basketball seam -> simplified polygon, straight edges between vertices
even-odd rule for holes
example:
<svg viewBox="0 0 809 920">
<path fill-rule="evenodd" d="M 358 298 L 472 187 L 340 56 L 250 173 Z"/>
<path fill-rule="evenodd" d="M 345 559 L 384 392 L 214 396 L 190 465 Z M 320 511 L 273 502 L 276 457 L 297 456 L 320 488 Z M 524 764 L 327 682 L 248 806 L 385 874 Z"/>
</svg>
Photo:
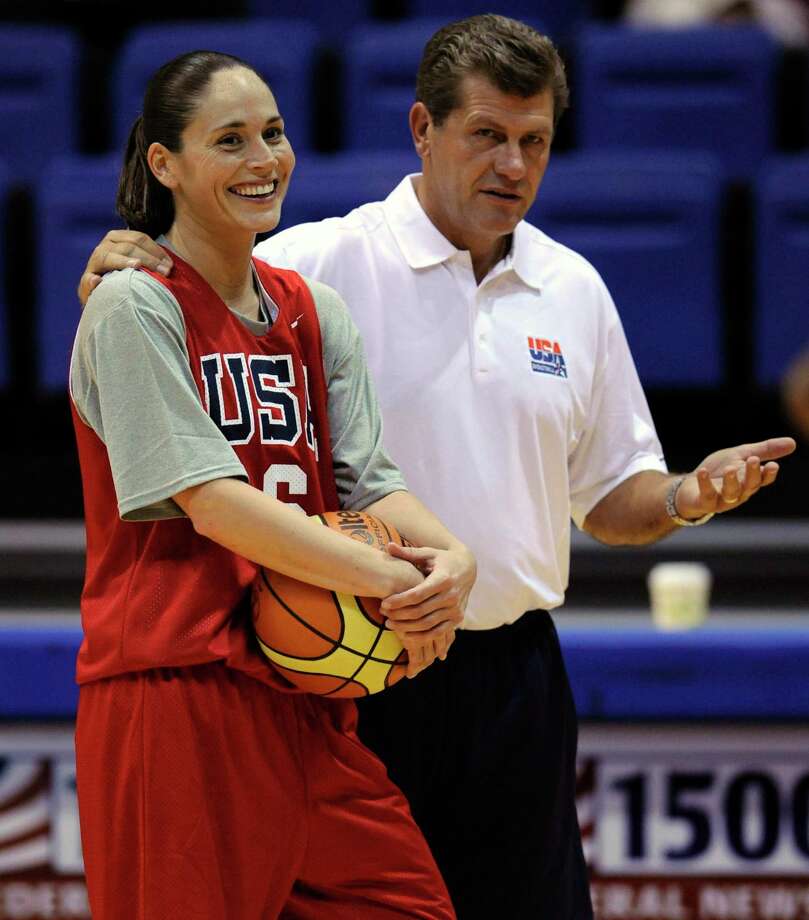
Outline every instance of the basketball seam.
<svg viewBox="0 0 809 920">
<path fill-rule="evenodd" d="M 344 683 L 339 687 L 334 690 L 328 692 L 325 696 L 332 695 L 345 687 L 348 683 L 354 680 L 359 673 L 369 660 L 378 661 L 380 659 L 374 659 L 371 654 L 379 643 L 382 633 L 382 629 L 378 629 L 376 638 L 369 651 L 364 657 L 361 663 L 351 676 L 345 679 Z M 365 695 L 371 695 L 367 688 L 362 682 L 357 681 L 366 691 Z M 390 663 L 389 672 L 394 666 L 395 662 Z M 387 687 L 387 673 L 384 679 Z M 359 597 L 355 599 L 359 602 Z"/>
<path fill-rule="evenodd" d="M 332 674 L 324 672 L 305 672 L 304 677 L 318 677 L 337 680 L 338 679 L 343 681 L 336 689 L 321 693 L 316 694 L 325 697 L 331 695 L 344 689 L 349 683 L 353 683 L 364 691 L 364 695 L 368 696 L 372 695 L 366 686 L 360 682 L 353 681 L 353 678 L 339 678 Z M 295 670 L 282 665 L 275 665 L 283 672 L 287 672 L 294 675 L 301 675 L 301 672 Z"/>
<path fill-rule="evenodd" d="M 340 616 L 340 635 L 337 641 L 315 627 L 296 613 L 279 595 L 267 578 L 265 570 L 261 570 L 262 579 L 270 592 L 276 600 L 298 623 L 323 640 L 332 644 L 332 648 L 322 655 L 308 656 L 294 655 L 275 647 L 265 640 L 256 629 L 256 634 L 264 645 L 271 650 L 287 657 L 296 658 L 305 661 L 312 661 L 323 660 L 333 653 L 335 647 L 340 648 L 366 661 L 371 661 L 381 664 L 393 664 L 388 658 L 379 658 L 346 645 L 342 641 L 345 635 L 345 622 L 342 608 L 335 592 L 329 592 Z M 378 632 L 375 641 L 371 647 L 371 651 L 377 647 L 382 634 L 383 626 Z M 361 608 L 362 612 L 373 625 L 379 627 L 379 624 L 370 619 L 365 611 Z"/>
<path fill-rule="evenodd" d="M 339 647 L 343 647 L 342 640 L 344 636 L 344 621 L 341 608 L 335 592 L 329 592 L 339 615 L 340 633 L 337 641 L 315 627 L 296 613 L 280 596 L 267 578 L 266 571 L 262 568 L 261 575 L 263 580 L 268 589 L 280 606 L 294 619 L 301 625 L 320 638 Z M 324 658 L 333 653 L 333 648 L 326 653 L 306 660 L 316 660 Z M 272 649 L 282 654 L 286 654 L 279 649 Z M 264 642 L 271 648 L 269 644 Z"/>
</svg>

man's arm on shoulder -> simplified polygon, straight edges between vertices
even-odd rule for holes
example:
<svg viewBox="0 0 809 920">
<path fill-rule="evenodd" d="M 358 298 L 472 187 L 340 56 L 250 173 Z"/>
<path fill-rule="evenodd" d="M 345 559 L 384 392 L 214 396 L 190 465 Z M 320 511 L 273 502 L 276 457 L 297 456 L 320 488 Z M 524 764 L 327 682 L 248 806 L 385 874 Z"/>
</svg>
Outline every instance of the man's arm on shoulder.
<svg viewBox="0 0 809 920">
<path fill-rule="evenodd" d="M 85 305 L 91 293 L 98 285 L 105 274 L 117 270 L 144 267 L 168 277 L 173 267 L 171 256 L 149 236 L 141 231 L 120 229 L 109 231 L 92 252 L 79 282 L 77 293 L 81 303 Z M 253 252 L 256 256 L 280 267 L 289 267 L 287 260 L 283 257 L 284 245 L 279 235 L 259 244 Z"/>
<path fill-rule="evenodd" d="M 123 269 L 144 267 L 168 276 L 173 266 L 172 261 L 165 251 L 146 234 L 137 230 L 110 230 L 92 252 L 78 285 L 77 293 L 82 305 L 86 304 L 91 293 L 99 284 L 103 275 L 109 272 Z"/>
<path fill-rule="evenodd" d="M 167 252 L 145 233 L 132 230 L 110 230 L 92 252 L 78 285 L 77 294 L 83 306 L 92 292 L 99 284 L 103 275 L 115 270 L 144 267 L 169 277 L 174 264 Z M 280 232 L 259 243 L 254 250 L 255 256 L 279 268 L 292 268 L 304 274 L 317 274 L 316 267 L 329 234 L 324 230 L 325 221 L 300 225 Z"/>
</svg>

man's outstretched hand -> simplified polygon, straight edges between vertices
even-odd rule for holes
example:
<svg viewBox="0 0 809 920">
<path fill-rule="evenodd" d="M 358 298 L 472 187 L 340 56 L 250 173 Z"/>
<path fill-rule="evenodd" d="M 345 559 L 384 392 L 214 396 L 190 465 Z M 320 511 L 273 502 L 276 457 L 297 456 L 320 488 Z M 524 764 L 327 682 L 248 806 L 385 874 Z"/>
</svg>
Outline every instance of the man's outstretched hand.
<svg viewBox="0 0 809 920">
<path fill-rule="evenodd" d="M 79 283 L 77 291 L 81 304 L 85 305 L 92 291 L 100 282 L 103 275 L 111 271 L 132 268 L 145 267 L 168 276 L 173 266 L 172 261 L 165 251 L 146 234 L 138 231 L 130 230 L 113 230 L 108 232 L 92 253 Z"/>
<path fill-rule="evenodd" d="M 696 519 L 708 513 L 722 513 L 740 506 L 762 488 L 771 485 L 776 479 L 780 465 L 775 461 L 792 453 L 796 448 L 796 442 L 790 437 L 779 437 L 760 442 L 723 449 L 707 456 L 691 475 L 686 477 L 676 496 L 677 511 L 683 518 Z"/>
</svg>

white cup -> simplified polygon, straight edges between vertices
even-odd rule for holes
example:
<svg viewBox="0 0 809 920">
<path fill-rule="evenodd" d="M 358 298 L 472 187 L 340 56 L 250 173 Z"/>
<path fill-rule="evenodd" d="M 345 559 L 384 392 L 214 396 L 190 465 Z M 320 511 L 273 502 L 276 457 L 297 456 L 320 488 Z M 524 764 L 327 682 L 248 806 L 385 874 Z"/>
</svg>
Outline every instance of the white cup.
<svg viewBox="0 0 809 920">
<path fill-rule="evenodd" d="M 657 563 L 648 574 L 647 581 L 650 597 L 652 618 L 655 625 L 662 630 L 682 630 L 695 627 L 703 623 L 708 614 L 712 575 L 707 566 L 696 562 Z"/>
</svg>

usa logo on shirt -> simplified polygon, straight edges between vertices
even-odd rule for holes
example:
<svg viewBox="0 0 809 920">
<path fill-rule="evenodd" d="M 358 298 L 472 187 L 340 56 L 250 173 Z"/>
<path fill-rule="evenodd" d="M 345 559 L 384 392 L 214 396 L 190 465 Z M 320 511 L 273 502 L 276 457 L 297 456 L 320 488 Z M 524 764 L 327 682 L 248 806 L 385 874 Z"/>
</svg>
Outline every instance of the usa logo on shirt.
<svg viewBox="0 0 809 920">
<path fill-rule="evenodd" d="M 528 336 L 527 339 L 532 371 L 564 378 L 568 376 L 565 360 L 559 342 Z"/>
</svg>

